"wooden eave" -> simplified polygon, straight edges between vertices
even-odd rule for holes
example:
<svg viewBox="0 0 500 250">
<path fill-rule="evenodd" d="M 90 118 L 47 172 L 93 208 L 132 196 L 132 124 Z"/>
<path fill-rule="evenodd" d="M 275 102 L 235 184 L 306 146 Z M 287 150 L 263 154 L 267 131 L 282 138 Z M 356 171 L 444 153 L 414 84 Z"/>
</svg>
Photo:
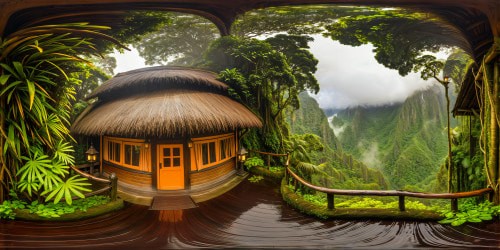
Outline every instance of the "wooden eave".
<svg viewBox="0 0 500 250">
<path fill-rule="evenodd" d="M 490 49 L 488 53 L 484 57 L 484 59 L 480 65 L 478 69 L 471 68 L 467 73 L 462 84 L 462 86 L 458 94 L 456 102 L 452 112 L 454 116 L 468 116 L 475 115 L 479 114 L 480 107 L 479 102 L 480 95 L 476 92 L 476 87 L 482 87 L 480 86 L 476 86 L 477 84 L 481 84 L 484 70 L 485 64 L 492 62 L 494 60 L 500 60 L 500 41 L 496 41 Z"/>
</svg>

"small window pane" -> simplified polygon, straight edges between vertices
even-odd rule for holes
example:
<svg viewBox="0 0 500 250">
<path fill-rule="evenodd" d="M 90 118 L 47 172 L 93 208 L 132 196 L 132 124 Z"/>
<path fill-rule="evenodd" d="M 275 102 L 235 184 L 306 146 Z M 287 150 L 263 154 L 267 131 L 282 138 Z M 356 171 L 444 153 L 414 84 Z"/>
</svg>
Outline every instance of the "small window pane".
<svg viewBox="0 0 500 250">
<path fill-rule="evenodd" d="M 120 148 L 120 144 L 118 143 L 113 143 L 114 145 L 115 150 L 114 151 L 114 156 L 113 160 L 116 161 L 120 161 L 121 155 Z"/>
<path fill-rule="evenodd" d="M 108 150 L 107 155 L 107 160 L 113 160 L 113 146 L 112 142 L 108 142 L 107 149 L 108 149 L 107 152 Z"/>
<path fill-rule="evenodd" d="M 205 165 L 209 163 L 208 160 L 208 144 L 204 143 L 203 145 L 202 143 L 202 153 L 201 151 L 202 157 L 202 164 Z"/>
<path fill-rule="evenodd" d="M 125 164 L 131 165 L 131 156 L 132 146 L 130 145 L 125 144 L 124 150 L 125 152 L 124 151 L 125 160 Z"/>
<path fill-rule="evenodd" d="M 210 163 L 212 163 L 216 161 L 216 157 L 215 142 L 210 142 L 209 145 L 210 161 Z"/>
<path fill-rule="evenodd" d="M 164 167 L 171 167 L 171 162 L 170 158 L 165 158 L 164 157 L 163 162 Z"/>
<path fill-rule="evenodd" d="M 176 167 L 180 167 L 181 163 L 180 165 L 180 158 L 174 158 L 173 161 L 173 166 Z"/>
<path fill-rule="evenodd" d="M 170 156 L 171 155 L 170 152 L 170 148 L 163 148 L 163 155 L 166 156 Z"/>
<path fill-rule="evenodd" d="M 226 158 L 227 156 L 226 152 L 227 146 L 227 140 L 221 140 L 220 143 L 220 158 L 221 160 Z"/>
<path fill-rule="evenodd" d="M 132 163 L 131 165 L 135 166 L 139 166 L 140 164 L 140 160 L 141 146 L 136 145 L 132 147 Z"/>
<path fill-rule="evenodd" d="M 180 156 L 180 148 L 173 148 L 173 156 Z"/>
</svg>

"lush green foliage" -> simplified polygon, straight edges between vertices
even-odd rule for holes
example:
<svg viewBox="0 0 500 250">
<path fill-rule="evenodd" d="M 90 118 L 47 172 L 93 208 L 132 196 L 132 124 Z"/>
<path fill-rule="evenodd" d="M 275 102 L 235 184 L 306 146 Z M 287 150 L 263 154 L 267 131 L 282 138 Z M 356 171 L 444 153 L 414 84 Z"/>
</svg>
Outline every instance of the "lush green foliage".
<svg viewBox="0 0 500 250">
<path fill-rule="evenodd" d="M 493 206 L 493 204 L 487 201 L 477 204 L 474 202 L 467 202 L 459 206 L 459 212 L 454 212 L 449 210 L 445 210 L 441 211 L 446 218 L 438 222 L 444 224 L 450 224 L 453 226 L 458 226 L 468 222 L 474 223 L 478 223 L 483 221 L 492 220 L 494 216 L 498 216 L 500 213 L 500 206 Z"/>
<path fill-rule="evenodd" d="M 97 195 L 83 199 L 77 200 L 71 204 L 63 203 L 57 203 L 59 204 L 51 203 L 45 204 L 34 201 L 29 204 L 27 202 L 19 200 L 8 201 L 4 201 L 2 205 L 0 205 L 0 218 L 5 219 L 15 219 L 16 214 L 15 214 L 14 210 L 19 209 L 29 209 L 30 213 L 34 213 L 41 217 L 51 218 L 58 217 L 64 214 L 68 214 L 73 213 L 76 211 L 81 211 L 86 212 L 88 208 L 89 208 L 105 204 L 109 202 L 110 198 L 106 196 Z"/>
<path fill-rule="evenodd" d="M 255 39 L 243 39 L 231 36 L 226 36 L 215 41 L 209 48 L 205 56 L 206 62 L 210 69 L 220 73 L 220 79 L 228 84 L 230 88 L 229 92 L 233 97 L 246 105 L 257 113 L 263 119 L 263 128 L 257 133 L 261 136 L 245 137 L 244 144 L 248 147 L 258 145 L 260 150 L 271 152 L 283 152 L 284 149 L 282 143 L 289 135 L 287 126 L 283 116 L 284 110 L 288 108 L 295 109 L 299 107 L 298 94 L 305 90 L 318 91 L 318 84 L 313 74 L 316 69 L 317 60 L 307 51 L 309 38 L 305 36 L 294 36 L 278 35 L 262 41 Z M 257 140 L 257 142 L 245 141 L 248 139 Z"/>
<path fill-rule="evenodd" d="M 259 182 L 264 179 L 264 177 L 259 175 L 254 175 L 250 177 L 249 176 L 248 181 L 250 181 L 251 183 L 255 183 Z"/>
<path fill-rule="evenodd" d="M 73 24 L 47 25 L 22 29 L 0 40 L 0 127 L 1 131 L 0 136 L 2 184 L 2 194 L 8 193 L 10 189 L 23 194 L 29 199 L 38 199 L 44 196 L 52 196 L 64 189 L 66 203 L 71 203 L 71 195 L 83 196 L 78 190 L 85 191 L 83 179 L 69 176 L 68 166 L 75 163 L 71 154 L 72 148 L 67 141 L 71 139 L 68 128 L 70 116 L 71 104 L 75 94 L 73 82 L 68 74 L 80 63 L 89 63 L 76 55 L 97 53 L 92 42 L 90 37 L 116 42 L 113 38 L 100 33 L 105 27 L 88 25 L 83 22 Z"/>
<path fill-rule="evenodd" d="M 369 168 L 364 164 L 344 152 L 328 123 L 327 118 L 316 101 L 306 93 L 302 93 L 299 95 L 301 106 L 298 110 L 289 113 L 288 119 L 291 126 L 291 130 L 301 134 L 292 135 L 289 140 L 285 142 L 295 162 L 292 161 L 292 166 L 296 165 L 298 160 L 304 162 L 310 162 L 317 165 L 317 172 L 311 176 L 307 173 L 302 173 L 317 185 L 332 188 L 361 189 L 387 189 L 387 184 L 384 177 L 380 171 Z"/>
<path fill-rule="evenodd" d="M 338 40 L 340 43 L 353 46 L 358 46 L 369 43 L 374 46 L 375 58 L 378 62 L 389 68 L 398 70 L 399 74 L 406 75 L 413 70 L 414 66 L 418 64 L 418 60 L 427 55 L 423 54 L 428 51 L 436 52 L 444 46 L 453 45 L 448 37 L 435 35 L 434 36 L 428 35 L 428 30 L 445 30 L 445 26 L 440 25 L 436 18 L 430 18 L 426 14 L 411 12 L 404 10 L 378 10 L 378 13 L 369 13 L 365 15 L 354 15 L 341 18 L 326 27 L 327 31 L 326 34 L 334 40 Z M 410 28 L 412 32 L 407 32 Z"/>
<path fill-rule="evenodd" d="M 446 134 L 443 130 L 445 122 L 444 102 L 440 91 L 437 87 L 413 95 L 403 103 L 390 106 L 366 108 L 360 107 L 349 109 L 338 113 L 337 118 L 342 120 L 344 124 L 343 131 L 339 136 L 343 149 L 375 167 L 381 168 L 393 188 L 397 189 L 436 191 L 435 186 L 426 178 L 430 176 L 434 177 L 446 155 Z"/>
<path fill-rule="evenodd" d="M 141 41 L 134 45 L 138 50 L 141 56 L 145 58 L 147 64 L 151 64 L 160 63 L 164 64 L 168 62 L 171 65 L 195 65 L 201 61 L 201 56 L 208 47 L 210 43 L 219 37 L 218 30 L 214 24 L 208 20 L 199 16 L 176 13 L 163 13 L 164 17 L 167 21 L 157 30 L 142 37 Z"/>
<path fill-rule="evenodd" d="M 25 208 L 27 203 L 23 201 L 17 200 L 12 201 L 6 200 L 0 205 L 0 219 L 15 219 L 16 213 L 13 211 L 16 209 L 23 209 Z"/>
<path fill-rule="evenodd" d="M 261 158 L 257 157 L 250 157 L 245 161 L 244 165 L 247 169 L 251 169 L 252 167 L 259 166 L 264 166 L 264 162 Z"/>
<path fill-rule="evenodd" d="M 76 211 L 87 211 L 88 208 L 105 204 L 109 202 L 110 198 L 106 196 L 96 195 L 98 196 L 92 196 L 84 199 L 80 199 L 76 200 L 71 204 L 63 203 L 53 203 L 43 204 L 36 201 L 32 202 L 29 206 L 28 204 L 27 207 L 30 211 L 30 213 L 35 213 L 42 217 L 59 217 L 64 214 L 68 214 L 73 213 Z"/>
</svg>

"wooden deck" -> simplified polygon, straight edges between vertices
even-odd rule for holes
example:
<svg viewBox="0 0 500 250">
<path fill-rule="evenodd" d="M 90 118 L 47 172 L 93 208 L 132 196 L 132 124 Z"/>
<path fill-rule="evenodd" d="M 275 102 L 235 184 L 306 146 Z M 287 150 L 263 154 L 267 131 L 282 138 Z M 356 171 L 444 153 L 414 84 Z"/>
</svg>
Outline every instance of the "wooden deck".
<svg viewBox="0 0 500 250">
<path fill-rule="evenodd" d="M 337 220 L 322 220 L 303 215 L 283 202 L 278 185 L 264 182 L 254 183 L 245 180 L 239 185 L 220 196 L 205 202 L 199 202 L 197 208 L 182 210 L 154 211 L 145 206 L 129 204 L 125 209 L 93 218 L 71 222 L 41 222 L 3 220 L 0 224 L 0 249 L 171 249 L 353 249 L 433 249 L 437 248 L 460 249 L 492 249 L 500 247 L 500 222 L 472 223 L 456 227 L 429 222 L 421 222 L 397 220 L 380 220 L 376 219 L 355 221 Z"/>
<path fill-rule="evenodd" d="M 163 191 L 154 190 L 151 188 L 144 188 L 138 191 L 137 188 L 124 183 L 119 182 L 118 192 L 118 196 L 124 200 L 131 203 L 140 205 L 151 206 L 154 196 L 190 196 L 196 203 L 205 201 L 216 197 L 230 190 L 239 184 L 243 180 L 245 179 L 248 174 L 239 175 L 236 171 L 231 171 L 231 172 L 213 182 L 197 186 L 187 190 Z"/>
<path fill-rule="evenodd" d="M 156 196 L 154 197 L 151 205 L 150 210 L 181 210 L 193 208 L 197 207 L 196 203 L 195 203 L 189 195 L 170 195 L 168 196 Z"/>
</svg>

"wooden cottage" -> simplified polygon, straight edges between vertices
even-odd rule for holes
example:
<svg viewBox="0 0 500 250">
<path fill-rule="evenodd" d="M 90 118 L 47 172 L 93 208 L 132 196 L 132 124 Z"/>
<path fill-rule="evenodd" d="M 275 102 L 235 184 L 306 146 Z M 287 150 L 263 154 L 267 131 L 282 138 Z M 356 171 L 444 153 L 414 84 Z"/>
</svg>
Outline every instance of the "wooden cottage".
<svg viewBox="0 0 500 250">
<path fill-rule="evenodd" d="M 119 74 L 101 85 L 88 98 L 97 98 L 96 102 L 90 106 L 76 119 L 71 130 L 76 134 L 99 137 L 101 157 L 101 170 L 104 175 L 114 172 L 118 178 L 120 187 L 130 190 L 154 191 L 169 190 L 181 190 L 202 188 L 211 183 L 217 182 L 234 173 L 237 165 L 238 131 L 243 128 L 258 127 L 262 126 L 261 120 L 243 105 L 227 96 L 227 85 L 217 80 L 214 73 L 202 70 L 188 68 L 160 66 L 135 70 Z"/>
</svg>

